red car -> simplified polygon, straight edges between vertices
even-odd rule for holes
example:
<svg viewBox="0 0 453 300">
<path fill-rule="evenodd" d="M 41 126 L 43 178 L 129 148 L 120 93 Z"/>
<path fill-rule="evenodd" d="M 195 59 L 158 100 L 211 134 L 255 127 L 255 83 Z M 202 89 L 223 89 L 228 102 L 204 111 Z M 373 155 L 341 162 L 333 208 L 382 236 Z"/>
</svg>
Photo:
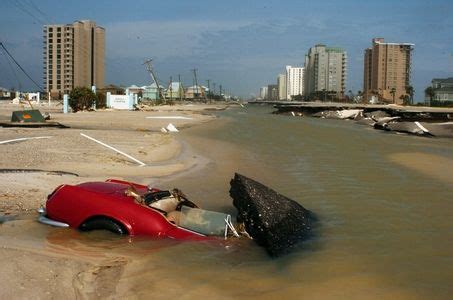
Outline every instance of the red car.
<svg viewBox="0 0 453 300">
<path fill-rule="evenodd" d="M 99 229 L 105 229 L 119 234 L 144 235 L 161 238 L 167 237 L 177 239 L 204 240 L 213 239 L 212 235 L 227 235 L 228 229 L 231 224 L 231 216 L 222 213 L 212 212 L 199 209 L 181 193 L 176 192 L 162 191 L 142 185 L 125 181 L 110 179 L 104 182 L 89 182 L 76 185 L 62 185 L 56 188 L 48 197 L 45 209 L 41 209 L 39 221 L 49 225 L 75 228 L 84 231 Z M 210 221 L 200 223 L 200 217 Z M 208 222 L 211 227 L 202 227 Z"/>
</svg>

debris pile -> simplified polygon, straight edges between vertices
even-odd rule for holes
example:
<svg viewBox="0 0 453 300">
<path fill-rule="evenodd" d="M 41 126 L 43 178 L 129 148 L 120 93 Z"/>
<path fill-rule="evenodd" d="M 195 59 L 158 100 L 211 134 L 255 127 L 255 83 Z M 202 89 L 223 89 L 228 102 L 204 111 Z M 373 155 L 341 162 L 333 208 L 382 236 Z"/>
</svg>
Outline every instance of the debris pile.
<svg viewBox="0 0 453 300">
<path fill-rule="evenodd" d="M 388 112 L 383 110 L 357 109 L 344 109 L 336 110 L 328 109 L 326 110 L 322 110 L 315 113 L 307 114 L 313 117 L 332 119 L 346 119 L 353 120 L 359 124 L 371 126 L 376 129 L 422 136 L 453 137 L 453 122 L 440 122 L 428 113 L 416 112 L 418 113 L 405 113 L 395 112 L 391 114 Z M 292 116 L 302 116 L 301 112 L 295 113 L 291 111 Z M 450 115 L 446 116 L 451 119 Z"/>
</svg>

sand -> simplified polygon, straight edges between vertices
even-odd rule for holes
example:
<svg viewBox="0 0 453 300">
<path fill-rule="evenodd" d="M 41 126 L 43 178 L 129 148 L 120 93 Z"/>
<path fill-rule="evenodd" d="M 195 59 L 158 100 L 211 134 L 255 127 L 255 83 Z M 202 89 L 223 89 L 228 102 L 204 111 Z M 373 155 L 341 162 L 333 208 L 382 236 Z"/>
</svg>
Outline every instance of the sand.
<svg viewBox="0 0 453 300">
<path fill-rule="evenodd" d="M 49 107 L 47 103 L 33 106 L 43 113 L 50 112 L 52 121 L 58 122 L 71 127 L 66 129 L 54 128 L 0 128 L 0 231 L 13 232 L 20 236 L 27 228 L 27 224 L 35 221 L 37 208 L 45 204 L 47 195 L 60 184 L 73 184 L 110 178 L 134 180 L 140 183 L 149 184 L 171 175 L 187 173 L 202 168 L 208 161 L 192 151 L 189 145 L 183 145 L 178 139 L 178 133 L 162 133 L 160 129 L 171 123 L 182 131 L 188 127 L 206 123 L 216 119 L 210 111 L 226 109 L 228 105 L 181 105 L 153 107 L 153 111 L 123 111 L 103 110 L 63 114 L 61 105 L 54 103 Z M 44 251 L 32 246 L 42 241 L 29 242 L 16 240 L 14 234 L 0 234 L 0 280 L 1 284 L 0 299 L 19 298 L 76 298 L 109 297 L 114 295 L 115 279 L 125 263 L 108 257 L 92 259 L 74 257 L 69 253 L 55 254 L 55 251 Z M 12 111 L 30 107 L 6 103 L 0 103 L 0 122 L 9 122 Z M 23 221 L 23 228 L 9 228 L 8 216 L 13 217 L 24 213 L 28 219 Z M 85 137 L 81 134 L 91 137 L 112 147 L 130 156 L 126 156 Z M 3 141 L 31 137 L 40 138 L 8 143 L 1 143 Z"/>
</svg>

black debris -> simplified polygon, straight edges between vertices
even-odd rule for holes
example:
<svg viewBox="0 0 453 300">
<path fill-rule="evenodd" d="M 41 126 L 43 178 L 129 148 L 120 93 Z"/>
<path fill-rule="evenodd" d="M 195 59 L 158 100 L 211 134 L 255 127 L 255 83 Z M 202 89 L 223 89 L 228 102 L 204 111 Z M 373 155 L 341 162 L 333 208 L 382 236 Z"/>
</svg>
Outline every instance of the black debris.
<svg viewBox="0 0 453 300">
<path fill-rule="evenodd" d="M 238 222 L 243 222 L 247 231 L 256 242 L 267 250 L 270 255 L 275 257 L 287 253 L 299 243 L 309 237 L 312 225 L 315 219 L 313 213 L 306 209 L 296 202 L 280 194 L 266 186 L 245 176 L 236 173 L 234 177 L 230 182 L 230 195 L 233 199 L 233 204 L 238 210 Z"/>
</svg>

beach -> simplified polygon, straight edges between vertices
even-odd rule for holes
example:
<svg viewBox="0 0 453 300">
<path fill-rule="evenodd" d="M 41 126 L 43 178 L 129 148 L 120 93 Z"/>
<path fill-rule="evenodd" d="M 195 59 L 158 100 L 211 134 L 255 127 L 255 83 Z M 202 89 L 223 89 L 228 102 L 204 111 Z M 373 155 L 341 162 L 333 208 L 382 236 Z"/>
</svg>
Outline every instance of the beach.
<svg viewBox="0 0 453 300">
<path fill-rule="evenodd" d="M 68 126 L 71 128 L 24 128 L 16 127 L 0 129 L 0 141 L 11 141 L 2 145 L 0 164 L 2 169 L 10 169 L 1 173 L 2 180 L 0 184 L 1 200 L 0 212 L 5 213 L 34 210 L 44 203 L 47 195 L 57 186 L 64 183 L 72 183 L 105 179 L 110 177 L 119 179 L 142 178 L 140 183 L 149 184 L 148 180 L 185 172 L 203 164 L 203 159 L 188 153 L 187 147 L 183 147 L 177 140 L 177 133 L 162 133 L 160 129 L 171 123 L 180 130 L 216 119 L 205 109 L 214 110 L 226 109 L 224 105 L 176 105 L 174 106 L 161 106 L 152 111 L 111 111 L 104 110 L 63 114 L 54 107 L 50 108 L 51 120 Z M 13 110 L 22 110 L 19 106 L 11 104 L 3 104 L 0 115 L 4 121 L 8 120 Z M 136 159 L 136 161 L 96 142 L 101 142 Z M 21 169 L 32 170 L 55 171 L 55 173 L 21 171 Z M 39 108 L 43 113 L 49 110 L 46 104 Z M 21 138 L 34 138 L 29 140 L 12 141 Z"/>
<path fill-rule="evenodd" d="M 148 111 L 125 111 L 101 110 L 63 114 L 61 105 L 44 103 L 33 107 L 51 115 L 51 120 L 65 125 L 70 128 L 43 127 L 39 128 L 26 128 L 20 127 L 0 128 L 0 141 L 8 141 L 1 145 L 0 166 L 0 214 L 3 218 L 0 228 L 8 226 L 8 218 L 20 215 L 29 221 L 37 216 L 36 209 L 44 205 L 48 195 L 60 184 L 75 184 L 88 181 L 103 181 L 109 178 L 129 180 L 134 179 L 138 182 L 146 185 L 156 183 L 162 178 L 174 175 L 182 175 L 203 167 L 207 160 L 191 152 L 190 145 L 184 145 L 178 141 L 177 132 L 163 133 L 161 129 L 171 123 L 179 130 L 214 121 L 216 118 L 209 112 L 226 109 L 228 105 L 176 105 L 155 107 Z M 82 259 L 35 249 L 8 243 L 5 236 L 1 241 L 0 260 L 2 266 L 0 298 L 44 298 L 48 296 L 76 298 L 78 289 L 85 291 L 85 279 L 96 285 L 115 277 L 124 262 L 110 261 L 95 264 L 86 257 Z M 25 105 L 17 105 L 3 102 L 0 106 L 0 121 L 9 122 L 12 111 L 31 109 Z M 134 160 L 94 141 L 86 136 L 110 146 L 134 158 Z M 109 290 L 104 285 L 101 290 Z M 32 139 L 12 141 L 26 138 Z M 25 225 L 21 230 L 27 230 Z"/>
</svg>

